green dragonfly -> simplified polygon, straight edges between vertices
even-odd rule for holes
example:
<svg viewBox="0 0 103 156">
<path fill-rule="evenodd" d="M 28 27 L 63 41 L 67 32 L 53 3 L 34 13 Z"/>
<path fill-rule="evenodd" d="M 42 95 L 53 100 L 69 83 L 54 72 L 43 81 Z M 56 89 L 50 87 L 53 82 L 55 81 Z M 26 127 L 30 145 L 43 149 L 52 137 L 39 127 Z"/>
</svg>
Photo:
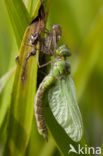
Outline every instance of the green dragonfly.
<svg viewBox="0 0 103 156">
<path fill-rule="evenodd" d="M 61 126 L 73 141 L 78 141 L 81 139 L 83 131 L 83 126 L 81 114 L 78 106 L 75 91 L 75 87 L 72 79 L 70 76 L 70 63 L 68 62 L 68 58 L 71 54 L 67 46 L 65 45 L 61 45 L 55 52 L 55 54 L 54 59 L 51 64 L 51 68 L 49 73 L 43 80 L 39 86 L 39 87 L 36 94 L 35 101 L 35 115 L 39 132 L 44 136 L 44 138 L 48 139 L 48 132 L 45 119 L 44 110 L 45 109 L 43 99 L 44 101 L 45 94 L 48 90 L 48 102 L 50 106 L 52 112 L 56 120 Z"/>
</svg>

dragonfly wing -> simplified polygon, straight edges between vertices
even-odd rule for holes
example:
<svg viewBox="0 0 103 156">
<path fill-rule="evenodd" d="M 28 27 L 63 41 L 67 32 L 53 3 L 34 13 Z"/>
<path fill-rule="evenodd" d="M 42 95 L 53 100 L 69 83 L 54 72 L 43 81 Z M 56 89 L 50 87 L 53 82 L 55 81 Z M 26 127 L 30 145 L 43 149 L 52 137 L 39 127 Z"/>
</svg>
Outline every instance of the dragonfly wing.
<svg viewBox="0 0 103 156">
<path fill-rule="evenodd" d="M 77 101 L 75 87 L 74 83 L 71 77 L 72 76 L 66 76 L 65 79 L 61 80 L 60 80 L 57 82 L 56 82 L 55 86 L 54 86 L 49 90 L 48 97 L 49 104 L 52 112 L 54 116 L 57 121 L 66 132 L 72 140 L 76 142 L 80 141 L 81 138 L 83 133 L 83 126 L 81 114 L 78 106 Z"/>
</svg>

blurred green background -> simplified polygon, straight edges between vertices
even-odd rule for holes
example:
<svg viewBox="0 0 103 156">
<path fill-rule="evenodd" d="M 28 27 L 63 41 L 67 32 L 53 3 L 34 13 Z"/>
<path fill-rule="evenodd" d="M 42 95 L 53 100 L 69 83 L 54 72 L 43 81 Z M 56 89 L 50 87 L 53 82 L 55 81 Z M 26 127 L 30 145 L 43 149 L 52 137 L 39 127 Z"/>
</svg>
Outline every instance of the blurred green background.
<svg viewBox="0 0 103 156">
<path fill-rule="evenodd" d="M 63 33 L 62 37 L 61 42 L 68 45 L 72 53 L 70 60 L 71 64 L 71 73 L 74 79 L 76 85 L 77 95 L 78 100 L 84 123 L 84 131 L 87 139 L 88 145 L 93 147 L 102 146 L 103 142 L 103 0 L 51 0 L 49 15 L 47 23 L 48 27 L 50 27 L 55 24 L 59 24 L 62 28 Z M 15 65 L 15 57 L 18 52 L 15 37 L 13 31 L 5 5 L 4 1 L 0 1 L 0 77 L 8 71 L 12 67 Z M 25 155 L 48 156 L 59 156 L 60 154 L 55 145 L 55 144 L 51 137 L 50 143 L 45 143 L 41 136 L 39 136 L 38 132 L 32 132 L 37 128 L 32 128 L 31 139 Z M 0 128 L 0 152 L 2 152 L 5 140 L 6 116 Z M 1 107 L 4 91 L 0 96 L 0 109 Z M 38 141 L 34 142 L 36 137 Z M 26 7 L 28 3 L 25 1 Z M 7 101 L 9 99 L 4 99 Z"/>
</svg>

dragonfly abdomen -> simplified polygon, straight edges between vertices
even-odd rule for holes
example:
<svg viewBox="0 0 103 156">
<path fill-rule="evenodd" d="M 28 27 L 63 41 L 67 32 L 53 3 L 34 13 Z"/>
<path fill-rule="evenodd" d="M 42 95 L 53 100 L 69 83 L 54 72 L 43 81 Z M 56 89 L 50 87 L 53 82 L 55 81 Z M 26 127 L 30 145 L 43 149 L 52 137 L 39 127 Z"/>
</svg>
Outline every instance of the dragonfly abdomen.
<svg viewBox="0 0 103 156">
<path fill-rule="evenodd" d="M 38 130 L 40 134 L 44 136 L 44 138 L 48 139 L 48 133 L 47 129 L 46 124 L 44 113 L 44 101 L 43 103 L 44 99 L 45 91 L 49 88 L 54 81 L 54 77 L 53 76 L 49 74 L 50 75 L 46 76 L 40 85 L 36 94 L 35 101 L 35 113 L 37 124 Z"/>
</svg>

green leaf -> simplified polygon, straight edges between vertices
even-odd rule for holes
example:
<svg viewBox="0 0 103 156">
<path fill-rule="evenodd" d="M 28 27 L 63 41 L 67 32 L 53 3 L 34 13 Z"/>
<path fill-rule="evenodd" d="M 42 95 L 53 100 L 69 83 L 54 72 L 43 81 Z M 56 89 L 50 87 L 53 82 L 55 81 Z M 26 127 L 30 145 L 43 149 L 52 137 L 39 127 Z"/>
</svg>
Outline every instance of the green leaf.
<svg viewBox="0 0 103 156">
<path fill-rule="evenodd" d="M 2 96 L 2 102 L 0 104 L 0 129 L 3 122 L 5 117 L 5 116 L 7 112 L 8 104 L 9 106 L 10 97 L 10 93 L 12 86 L 12 84 L 14 76 L 13 73 L 14 75 L 15 68 L 13 68 L 2 77 L 0 82 L 1 84 L 1 89 L 2 93 L 1 91 L 2 94 L 0 96 Z"/>
<path fill-rule="evenodd" d="M 31 20 L 30 16 L 27 11 L 25 6 L 22 0 L 16 0 L 18 1 L 12 0 L 5 0 L 5 5 L 7 9 L 11 24 L 12 24 L 12 26 L 15 36 L 18 47 L 19 48 L 21 43 L 24 32 L 27 26 L 30 22 Z"/>
<path fill-rule="evenodd" d="M 12 75 L 15 69 L 16 68 L 13 68 L 4 75 L 0 78 L 0 95 L 6 85 L 8 81 Z"/>
<path fill-rule="evenodd" d="M 5 148 L 4 155 L 10 155 L 12 154 L 16 156 L 17 155 L 23 155 L 28 144 L 28 140 L 29 140 L 32 122 L 33 114 L 34 97 L 35 95 L 36 90 L 37 66 L 37 61 L 36 57 L 32 57 L 28 63 L 28 65 L 26 71 L 26 77 L 24 81 L 21 78 L 24 68 L 23 67 L 25 64 L 25 58 L 29 52 L 33 51 L 33 47 L 23 45 L 32 32 L 30 28 L 32 27 L 27 27 L 22 43 L 22 45 L 20 49 L 19 62 L 16 68 L 15 76 L 12 91 L 10 105 L 10 117 L 8 127 L 8 132 L 6 144 Z"/>
<path fill-rule="evenodd" d="M 14 79 L 11 97 L 10 104 L 10 111 L 9 116 L 8 129 L 7 138 L 4 150 L 4 155 L 12 155 L 23 156 L 25 152 L 29 141 L 31 130 L 33 118 L 34 104 L 34 99 L 36 90 L 37 74 L 37 58 L 36 56 L 32 57 L 31 56 L 27 63 L 26 67 L 25 65 L 26 57 L 31 51 L 34 51 L 34 47 L 25 45 L 25 43 L 30 44 L 28 40 L 27 40 L 30 36 L 31 34 L 35 32 L 35 28 L 33 24 L 27 27 L 22 41 L 21 46 L 19 53 L 18 65 L 17 65 Z M 40 6 L 41 5 L 38 5 L 38 11 Z M 24 79 L 21 78 L 23 78 L 22 76 L 24 73 Z M 47 0 L 47 4 L 48 6 L 48 2 Z"/>
<path fill-rule="evenodd" d="M 35 9 L 33 8 L 37 7 L 35 5 L 37 4 L 37 0 L 29 0 L 28 3 L 28 9 L 31 16 L 33 16 L 34 11 Z M 39 2 L 39 1 L 38 0 L 38 2 Z"/>
<path fill-rule="evenodd" d="M 50 136 L 49 141 L 46 145 L 45 147 L 45 143 L 43 149 L 40 154 L 39 156 L 50 156 L 54 155 L 54 153 L 56 149 L 56 144 L 55 146 L 54 141 L 52 137 L 51 138 Z"/>
</svg>

